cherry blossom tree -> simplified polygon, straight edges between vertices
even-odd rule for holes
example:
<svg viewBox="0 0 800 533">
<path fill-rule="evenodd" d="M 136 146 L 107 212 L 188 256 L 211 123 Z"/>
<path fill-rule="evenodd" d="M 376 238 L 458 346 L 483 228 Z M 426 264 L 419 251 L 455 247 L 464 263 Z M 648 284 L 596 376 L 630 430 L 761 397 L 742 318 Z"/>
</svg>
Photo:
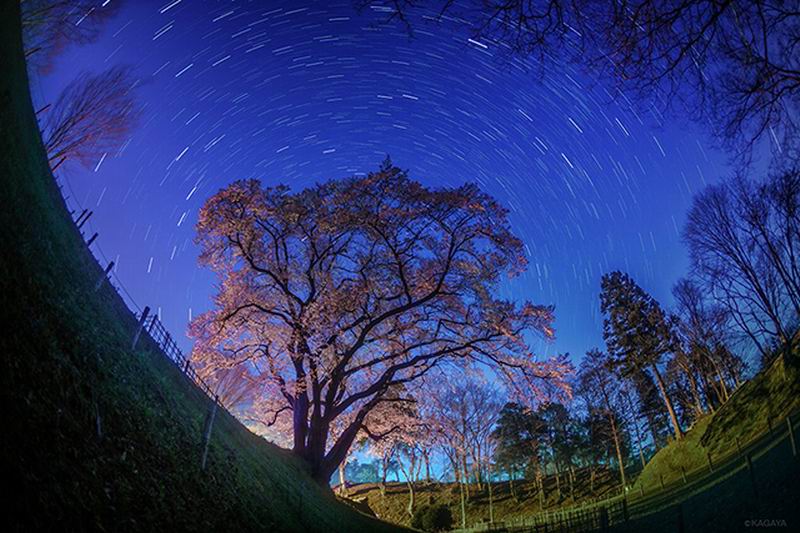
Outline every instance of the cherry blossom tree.
<svg viewBox="0 0 800 533">
<path fill-rule="evenodd" d="M 194 319 L 190 333 L 196 340 L 192 358 L 201 363 L 250 364 L 273 410 L 292 413 L 293 452 L 307 461 L 316 480 L 324 485 L 345 457 L 370 412 L 383 403 L 400 401 L 387 394 L 391 389 L 412 384 L 445 362 L 458 361 L 467 366 L 490 365 L 509 386 L 533 398 L 563 384 L 564 362 L 541 360 L 532 354 L 525 340 L 532 334 L 552 338 L 552 307 L 503 300 L 495 296 L 500 281 L 523 271 L 526 265 L 522 243 L 510 230 L 506 209 L 472 184 L 433 190 L 411 179 L 387 159 L 377 172 L 361 177 L 329 181 L 292 194 L 286 186 L 264 187 L 256 180 L 236 181 L 207 200 L 199 214 L 197 241 L 201 248 L 200 262 L 218 273 L 219 287 L 212 310 Z M 348 412 L 352 418 L 336 438 L 331 439 L 331 425 Z"/>
</svg>

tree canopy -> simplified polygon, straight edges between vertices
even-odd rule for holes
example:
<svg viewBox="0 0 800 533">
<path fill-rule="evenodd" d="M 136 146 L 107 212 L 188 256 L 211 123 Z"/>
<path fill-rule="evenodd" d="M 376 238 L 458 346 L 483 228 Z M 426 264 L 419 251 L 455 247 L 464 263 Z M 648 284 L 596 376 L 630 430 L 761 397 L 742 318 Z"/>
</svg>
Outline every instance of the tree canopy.
<svg viewBox="0 0 800 533">
<path fill-rule="evenodd" d="M 264 187 L 256 180 L 236 181 L 209 199 L 199 213 L 196 238 L 202 250 L 200 262 L 216 271 L 220 283 L 213 309 L 195 319 L 190 330 L 197 341 L 192 356 L 211 376 L 218 370 L 244 364 L 261 385 L 263 415 L 274 418 L 292 413 L 293 451 L 307 460 L 318 479 L 326 481 L 344 457 L 370 411 L 383 402 L 409 400 L 386 395 L 391 389 L 414 382 L 447 360 L 466 366 L 492 366 L 499 377 L 528 399 L 567 388 L 562 378 L 569 366 L 561 359 L 540 360 L 530 352 L 525 339 L 531 333 L 553 338 L 552 307 L 503 300 L 495 296 L 498 283 L 525 270 L 526 261 L 521 242 L 510 230 L 506 209 L 472 184 L 434 190 L 414 181 L 387 159 L 377 172 L 365 176 L 329 181 L 292 194 L 286 186 Z M 332 421 L 349 413 L 352 419 L 336 439 L 329 439 Z"/>
</svg>

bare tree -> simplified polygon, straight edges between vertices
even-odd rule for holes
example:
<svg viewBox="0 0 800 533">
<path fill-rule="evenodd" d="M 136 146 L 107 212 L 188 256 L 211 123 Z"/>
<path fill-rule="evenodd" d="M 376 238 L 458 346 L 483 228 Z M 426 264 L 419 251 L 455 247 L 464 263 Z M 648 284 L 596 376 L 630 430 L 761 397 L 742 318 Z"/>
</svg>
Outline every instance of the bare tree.
<svg viewBox="0 0 800 533">
<path fill-rule="evenodd" d="M 740 382 L 744 368 L 743 361 L 729 349 L 726 342 L 731 329 L 730 316 L 724 307 L 707 299 L 698 284 L 688 279 L 680 279 L 673 288 L 673 293 L 676 303 L 676 324 L 681 346 L 675 355 L 675 362 L 684 374 L 692 393 L 698 416 L 706 410 L 705 405 L 712 410 L 727 400 L 731 392 Z"/>
<path fill-rule="evenodd" d="M 579 375 L 580 388 L 593 407 L 597 408 L 597 413 L 607 418 L 611 439 L 613 440 L 614 448 L 620 473 L 620 480 L 623 487 L 627 486 L 626 476 L 624 468 L 625 462 L 623 455 L 623 449 L 621 421 L 619 416 L 621 399 L 619 395 L 621 387 L 613 371 L 613 364 L 606 354 L 596 349 L 591 349 L 581 363 Z"/>
<path fill-rule="evenodd" d="M 708 188 L 695 198 L 684 232 L 684 237 L 689 246 L 693 273 L 707 291 L 723 307 L 765 356 L 774 343 L 788 348 L 797 326 L 797 318 L 800 314 L 800 300 L 797 253 L 800 242 L 800 208 L 800 174 L 795 168 L 773 173 L 763 185 L 741 177 Z"/>
<path fill-rule="evenodd" d="M 118 13 L 122 0 L 109 1 L 105 0 L 20 0 L 22 29 L 25 48 L 28 61 L 44 73 L 52 67 L 54 58 L 69 44 L 85 44 L 94 41 L 99 35 L 103 23 Z"/>
<path fill-rule="evenodd" d="M 59 163 L 64 160 L 75 160 L 88 167 L 95 164 L 106 154 L 119 148 L 139 120 L 140 109 L 135 102 L 135 91 L 138 81 L 127 66 L 116 66 L 98 74 L 83 73 L 77 76 L 61 93 L 52 108 L 48 109 L 43 124 L 43 138 L 50 162 Z"/>
<path fill-rule="evenodd" d="M 648 105 L 654 103 L 653 95 L 662 97 L 669 103 L 683 105 L 699 119 L 712 119 L 715 133 L 744 156 L 749 156 L 753 143 L 766 136 L 771 137 L 775 148 L 781 152 L 783 142 L 792 142 L 800 109 L 800 10 L 795 2 L 708 0 L 471 0 L 457 3 L 452 0 L 392 0 L 388 19 L 400 20 L 410 29 L 416 19 L 414 11 L 418 9 L 430 18 L 431 11 L 440 19 L 455 18 L 470 28 L 473 37 L 498 43 L 500 48 L 525 57 L 533 55 L 542 60 L 571 60 L 590 68 L 592 72 L 603 71 L 619 83 L 619 87 L 644 98 Z M 355 3 L 362 8 L 379 3 L 373 0 L 360 0 Z"/>
</svg>

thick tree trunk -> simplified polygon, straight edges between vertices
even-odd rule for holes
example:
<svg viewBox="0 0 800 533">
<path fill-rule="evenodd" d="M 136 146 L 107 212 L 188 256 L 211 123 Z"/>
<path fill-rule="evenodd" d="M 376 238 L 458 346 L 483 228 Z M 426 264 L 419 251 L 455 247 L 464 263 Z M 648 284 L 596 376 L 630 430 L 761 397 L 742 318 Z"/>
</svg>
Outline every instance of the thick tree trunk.
<svg viewBox="0 0 800 533">
<path fill-rule="evenodd" d="M 653 370 L 657 384 L 661 393 L 673 427 L 676 439 L 682 439 L 683 433 L 678 422 L 676 414 L 672 403 L 668 395 L 665 385 L 656 365 L 652 363 L 651 367 Z"/>
<path fill-rule="evenodd" d="M 295 397 L 293 405 L 293 452 L 297 455 L 304 458 L 306 457 L 306 443 L 308 428 L 308 396 L 304 393 L 300 393 Z"/>
<path fill-rule="evenodd" d="M 347 427 L 327 454 L 325 453 L 326 443 L 328 436 L 328 423 L 320 418 L 317 424 L 309 428 L 305 453 L 300 455 L 310 465 L 312 478 L 323 487 L 328 487 L 331 477 L 345 460 L 350 450 L 351 446 L 360 427 L 359 423 L 354 423 Z"/>
</svg>

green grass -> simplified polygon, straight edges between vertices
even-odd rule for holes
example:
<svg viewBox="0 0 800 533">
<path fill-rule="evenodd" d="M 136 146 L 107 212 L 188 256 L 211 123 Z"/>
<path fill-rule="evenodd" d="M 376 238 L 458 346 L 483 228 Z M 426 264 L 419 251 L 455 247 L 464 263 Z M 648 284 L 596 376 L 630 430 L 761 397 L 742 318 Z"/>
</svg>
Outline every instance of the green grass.
<svg viewBox="0 0 800 533">
<path fill-rule="evenodd" d="M 771 422 L 773 429 L 785 428 L 786 416 L 800 408 L 800 377 L 796 366 L 787 365 L 782 357 L 778 357 L 773 363 L 741 386 L 722 407 L 699 420 L 687 431 L 682 439 L 671 442 L 655 454 L 638 477 L 633 488 L 634 493 L 643 487 L 645 494 L 660 489 L 662 476 L 664 484 L 674 483 L 682 480 L 682 467 L 686 473 L 708 467 L 707 453 L 711 455 L 712 464 L 737 451 L 737 438 L 742 448 L 749 442 L 769 429 Z M 796 353 L 790 361 L 796 365 L 797 357 Z"/>
<path fill-rule="evenodd" d="M 592 490 L 587 469 L 578 469 L 575 474 L 574 497 L 570 493 L 569 484 L 564 473 L 561 480 L 561 496 L 559 497 L 554 476 L 544 478 L 544 509 L 553 509 L 578 503 L 594 498 L 602 499 L 609 496 L 619 483 L 617 473 L 598 469 Z M 347 496 L 360 501 L 365 501 L 377 516 L 384 520 L 409 526 L 411 519 L 406 509 L 410 498 L 406 483 L 387 483 L 384 496 L 377 484 L 370 483 L 349 487 Z M 514 482 L 516 497 L 512 496 L 508 481 L 492 483 L 492 498 L 495 521 L 500 521 L 529 516 L 540 511 L 540 499 L 534 481 L 520 480 Z M 427 504 L 444 504 L 449 507 L 456 525 L 461 525 L 460 487 L 454 483 L 427 483 L 421 482 L 415 485 L 415 503 L 417 507 Z M 479 491 L 475 485 L 470 486 L 470 495 L 465 506 L 467 526 L 490 519 L 488 486 L 483 484 Z"/>
<path fill-rule="evenodd" d="M 0 6 L 0 180 L 0 244 L 3 248 L 0 263 L 1 324 L 0 390 L 2 394 L 0 445 L 0 473 L 5 491 L 4 531 L 91 530 L 124 531 L 393 531 L 399 529 L 354 511 L 312 481 L 301 461 L 253 434 L 227 413 L 218 412 L 212 436 L 207 470 L 200 472 L 201 430 L 209 402 L 145 337 L 134 352 L 129 348 L 136 321 L 119 296 L 107 283 L 97 294 L 93 289 L 102 272 L 72 222 L 49 169 L 32 109 L 21 46 L 17 1 Z M 103 431 L 97 433 L 98 415 Z"/>
<path fill-rule="evenodd" d="M 788 438 L 784 439 L 765 453 L 753 460 L 753 473 L 743 467 L 728 475 L 723 481 L 687 498 L 663 502 L 659 511 L 615 525 L 609 530 L 616 533 L 648 531 L 648 533 L 684 531 L 688 532 L 751 531 L 764 528 L 786 531 L 797 531 L 800 526 L 800 510 L 796 507 L 800 497 L 800 458 L 793 456 Z"/>
</svg>

